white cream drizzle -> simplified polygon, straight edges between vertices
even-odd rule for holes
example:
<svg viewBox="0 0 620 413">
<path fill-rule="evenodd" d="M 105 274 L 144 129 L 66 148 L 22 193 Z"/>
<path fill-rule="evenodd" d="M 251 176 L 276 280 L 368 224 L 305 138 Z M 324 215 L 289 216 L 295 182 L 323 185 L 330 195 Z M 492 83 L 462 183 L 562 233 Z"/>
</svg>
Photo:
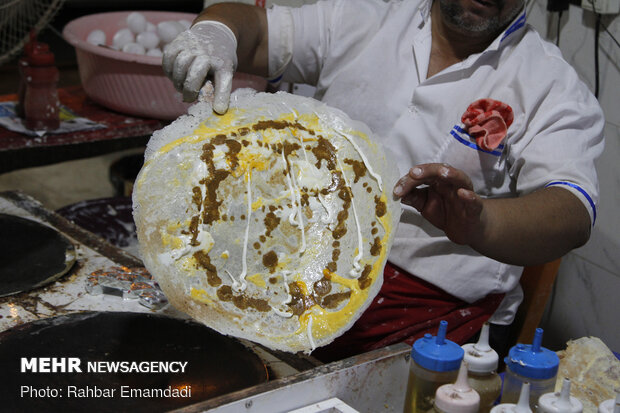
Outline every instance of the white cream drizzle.
<svg viewBox="0 0 620 413">
<path fill-rule="evenodd" d="M 191 237 L 187 235 L 179 235 L 178 237 L 183 241 L 184 247 L 176 249 L 169 253 L 170 258 L 174 261 L 177 261 L 187 255 L 192 254 L 197 251 L 203 251 L 209 252 L 214 245 L 214 241 L 211 235 L 208 231 L 203 230 L 199 230 L 197 237 L 198 245 L 194 246 L 190 246 Z"/>
<path fill-rule="evenodd" d="M 383 191 L 382 184 L 382 180 L 380 175 L 374 172 L 367 159 L 365 155 L 361 150 L 354 140 L 351 136 L 339 130 L 334 129 L 335 132 L 349 141 L 356 151 L 357 151 L 365 165 L 367 170 L 372 177 L 377 181 L 379 188 L 381 192 Z"/>
<path fill-rule="evenodd" d="M 312 315 L 309 315 L 308 318 L 307 330 L 307 334 L 311 348 L 311 352 L 312 351 L 316 348 L 316 345 L 314 341 L 312 333 L 313 321 Z"/>
<path fill-rule="evenodd" d="M 247 286 L 247 285 L 243 279 L 243 283 L 238 282 L 227 269 L 224 270 L 231 279 L 232 281 L 231 286 L 234 291 L 239 292 L 244 291 Z"/>
<path fill-rule="evenodd" d="M 322 216 L 321 219 L 322 222 L 327 224 L 335 222 L 334 221 L 334 210 L 328 206 L 324 195 L 320 193 L 319 193 L 318 197 L 319 201 L 323 207 L 324 207 L 327 214 Z"/>
<path fill-rule="evenodd" d="M 252 206 L 251 179 L 251 169 L 246 172 L 247 176 L 247 221 L 244 239 L 244 243 L 242 255 L 242 271 L 238 278 L 239 278 L 241 287 L 239 291 L 244 291 L 247 286 L 245 279 L 247 275 L 247 249 L 248 245 L 250 224 L 251 220 Z"/>
<path fill-rule="evenodd" d="M 353 259 L 353 269 L 348 273 L 352 277 L 357 278 L 361 275 L 362 269 L 360 262 L 363 256 L 363 242 L 359 220 L 356 209 L 352 191 L 351 192 L 351 205 L 353 213 L 355 220 L 358 238 L 358 252 L 357 256 Z M 339 158 L 336 156 L 338 166 L 342 172 L 342 175 L 345 181 L 345 185 L 349 188 L 351 188 Z"/>
<path fill-rule="evenodd" d="M 293 206 L 293 210 L 288 218 L 289 222 L 292 226 L 297 226 L 301 230 L 302 244 L 299 251 L 301 255 L 306 249 L 305 229 L 303 225 L 303 218 L 301 208 L 300 190 L 295 183 L 294 174 L 292 172 L 286 174 L 287 184 L 288 184 L 291 196 L 291 202 Z M 287 165 L 286 158 L 284 154 L 284 146 L 283 144 L 282 157 L 285 169 Z M 297 217 L 297 223 L 295 220 Z"/>
<path fill-rule="evenodd" d="M 290 294 L 290 290 L 288 284 L 288 279 L 287 277 L 291 272 L 287 270 L 282 270 L 282 276 L 284 280 L 284 287 L 287 294 L 287 298 L 280 304 L 283 305 L 289 304 L 292 300 L 292 295 Z M 292 312 L 283 311 L 277 308 L 278 307 L 271 306 L 272 310 L 278 315 L 285 318 L 289 318 L 293 316 Z"/>
</svg>

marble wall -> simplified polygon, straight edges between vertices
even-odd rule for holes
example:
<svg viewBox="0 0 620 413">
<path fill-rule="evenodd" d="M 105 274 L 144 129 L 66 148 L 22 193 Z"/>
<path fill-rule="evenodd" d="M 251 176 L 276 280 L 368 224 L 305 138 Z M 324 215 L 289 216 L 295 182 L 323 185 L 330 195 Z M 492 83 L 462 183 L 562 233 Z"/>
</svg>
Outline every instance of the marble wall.
<svg viewBox="0 0 620 413">
<path fill-rule="evenodd" d="M 604 153 L 597 163 L 601 192 L 601 197 L 597 220 L 589 242 L 585 246 L 570 253 L 563 259 L 553 293 L 541 326 L 545 329 L 544 345 L 553 349 L 563 348 L 567 340 L 587 336 L 600 337 L 613 351 L 620 352 L 620 304 L 615 300 L 620 300 L 620 215 L 618 209 L 620 199 L 620 48 L 602 28 L 599 39 L 599 100 L 606 116 L 606 144 Z M 595 15 L 575 5 L 570 5 L 568 12 L 564 12 L 560 24 L 560 48 L 566 60 L 574 66 L 583 80 L 594 92 L 595 78 L 594 49 Z M 550 41 L 556 42 L 558 17 L 556 13 L 546 12 L 546 0 L 531 0 L 528 4 L 528 22 Z M 614 37 L 620 41 L 620 16 L 607 15 L 602 18 L 603 23 Z"/>
</svg>

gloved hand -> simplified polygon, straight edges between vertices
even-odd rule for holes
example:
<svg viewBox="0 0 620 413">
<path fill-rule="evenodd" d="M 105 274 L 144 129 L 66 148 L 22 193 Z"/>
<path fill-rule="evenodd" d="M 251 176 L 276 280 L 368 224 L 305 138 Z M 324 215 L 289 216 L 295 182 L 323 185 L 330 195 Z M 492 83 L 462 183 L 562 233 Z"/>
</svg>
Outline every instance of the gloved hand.
<svg viewBox="0 0 620 413">
<path fill-rule="evenodd" d="M 165 73 L 173 82 L 176 89 L 183 94 L 183 100 L 191 102 L 197 99 L 200 88 L 206 83 L 208 77 L 213 77 L 214 87 L 213 110 L 221 115 L 226 112 L 228 108 L 233 75 L 237 65 L 237 58 L 236 54 L 237 42 L 232 30 L 224 24 L 216 21 L 200 21 L 187 30 L 181 33 L 169 44 L 165 47 L 163 57 L 163 69 Z"/>
</svg>

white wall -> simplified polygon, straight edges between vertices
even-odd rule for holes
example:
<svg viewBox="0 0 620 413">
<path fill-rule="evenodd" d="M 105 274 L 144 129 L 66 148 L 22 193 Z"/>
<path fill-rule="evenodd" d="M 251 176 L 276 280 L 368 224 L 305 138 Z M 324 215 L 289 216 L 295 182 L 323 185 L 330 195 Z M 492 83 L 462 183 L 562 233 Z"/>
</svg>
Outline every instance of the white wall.
<svg viewBox="0 0 620 413">
<path fill-rule="evenodd" d="M 600 83 L 599 88 L 599 100 L 606 116 L 606 144 L 604 153 L 597 163 L 601 192 L 601 199 L 596 223 L 589 242 L 585 246 L 570 253 L 563 260 L 556 283 L 553 296 L 541 325 L 545 329 L 544 344 L 551 349 L 562 349 L 567 340 L 586 336 L 600 337 L 613 351 L 620 352 L 620 214 L 618 210 L 620 202 L 620 49 L 602 28 L 599 40 Z M 594 59 L 594 35 L 595 15 L 572 4 L 561 20 L 560 47 L 566 60 L 574 66 L 583 80 L 594 91 L 595 80 Z M 533 0 L 528 6 L 528 21 L 548 40 L 556 42 L 557 14 L 546 12 L 546 0 Z M 603 16 L 603 22 L 616 39 L 620 40 L 620 18 L 616 16 Z"/>
</svg>

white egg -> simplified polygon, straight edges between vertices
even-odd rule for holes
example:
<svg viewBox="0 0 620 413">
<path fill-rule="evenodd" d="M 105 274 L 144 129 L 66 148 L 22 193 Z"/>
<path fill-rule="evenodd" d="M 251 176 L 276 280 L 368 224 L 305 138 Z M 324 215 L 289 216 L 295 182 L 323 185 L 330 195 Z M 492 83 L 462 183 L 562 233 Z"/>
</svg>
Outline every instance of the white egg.
<svg viewBox="0 0 620 413">
<path fill-rule="evenodd" d="M 162 57 L 163 55 L 162 51 L 158 48 L 152 48 L 154 49 L 149 49 L 146 53 L 147 56 Z"/>
<path fill-rule="evenodd" d="M 159 36 L 161 41 L 165 44 L 170 43 L 182 30 L 182 26 L 178 22 L 172 21 L 166 21 L 160 22 L 157 26 L 157 33 Z"/>
<path fill-rule="evenodd" d="M 131 42 L 123 46 L 122 51 L 126 53 L 138 54 L 143 55 L 145 54 L 145 47 L 140 44 Z"/>
<path fill-rule="evenodd" d="M 159 37 L 156 33 L 148 32 L 145 32 L 138 34 L 136 38 L 136 42 L 142 45 L 146 49 L 152 49 L 157 47 L 160 41 Z"/>
<path fill-rule="evenodd" d="M 134 35 L 129 28 L 125 28 L 118 30 L 115 34 L 113 38 L 113 46 L 118 49 L 122 49 L 126 44 L 136 41 Z"/>
<path fill-rule="evenodd" d="M 87 42 L 94 45 L 105 45 L 106 43 L 106 37 L 105 33 L 101 30 L 100 29 L 96 29 L 96 30 L 91 31 L 87 37 Z"/>
<path fill-rule="evenodd" d="M 155 24 L 151 23 L 152 22 L 147 22 L 146 25 L 146 32 L 156 32 L 157 28 L 156 28 Z"/>
<path fill-rule="evenodd" d="M 132 12 L 127 16 L 126 21 L 128 27 L 132 32 L 136 34 L 144 32 L 146 30 L 147 22 L 146 17 L 142 13 L 136 12 Z"/>
<path fill-rule="evenodd" d="M 179 23 L 183 26 L 185 30 L 189 29 L 191 26 L 191 22 L 187 20 L 183 19 L 181 20 L 179 20 L 178 23 Z"/>
</svg>

